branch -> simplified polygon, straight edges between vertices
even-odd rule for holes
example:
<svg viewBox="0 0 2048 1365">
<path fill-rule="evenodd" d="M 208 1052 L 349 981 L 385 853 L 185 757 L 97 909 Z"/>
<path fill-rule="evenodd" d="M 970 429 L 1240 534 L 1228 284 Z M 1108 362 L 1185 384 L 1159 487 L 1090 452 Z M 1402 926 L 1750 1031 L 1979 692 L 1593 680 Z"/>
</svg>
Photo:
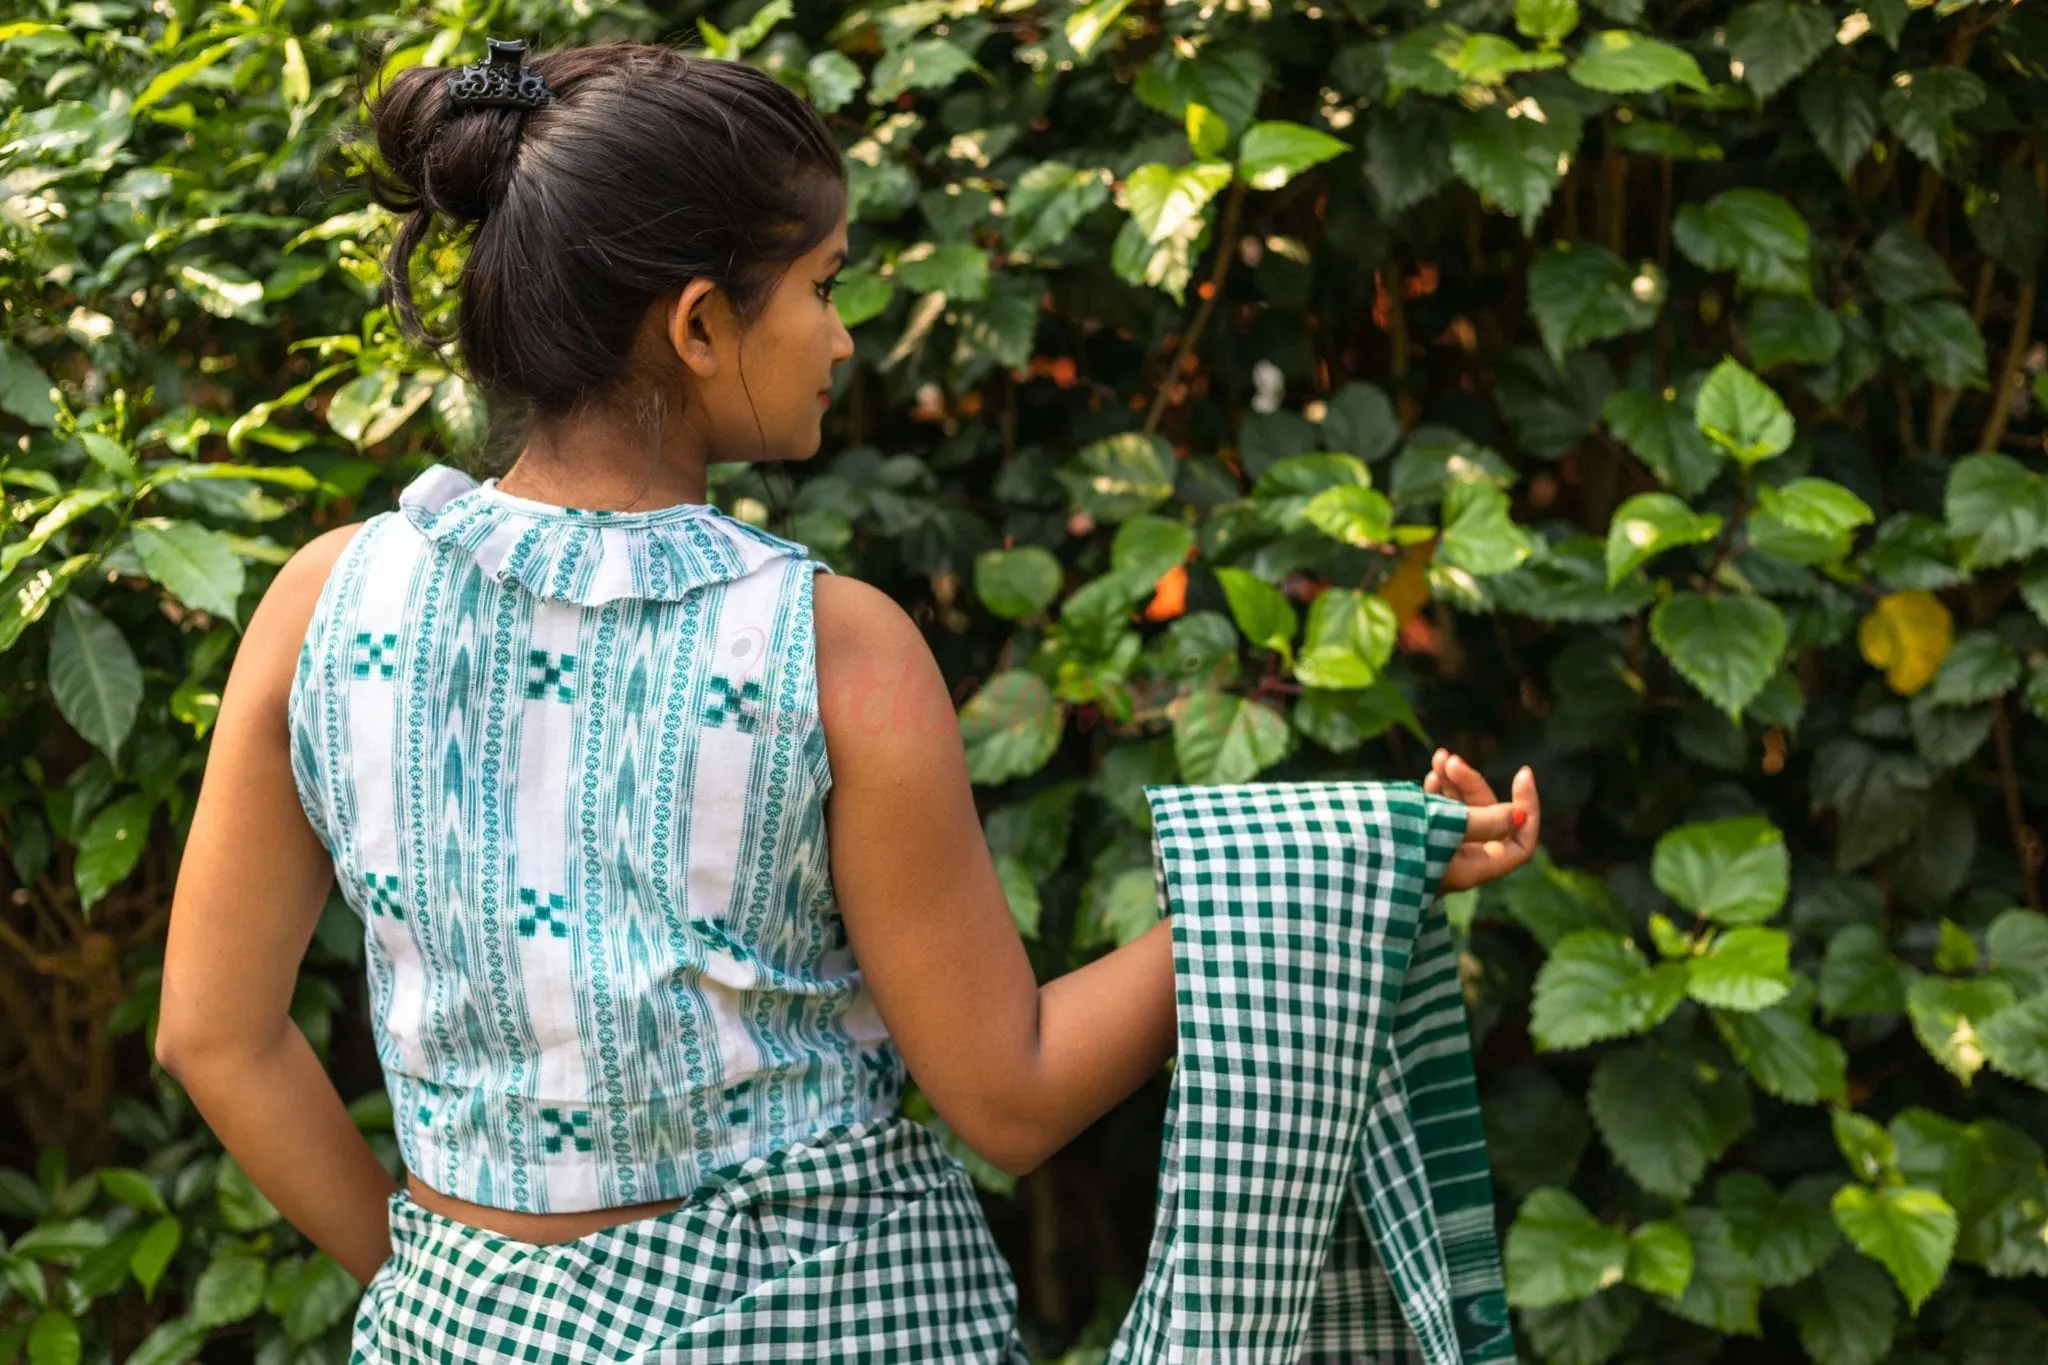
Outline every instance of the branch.
<svg viewBox="0 0 2048 1365">
<path fill-rule="evenodd" d="M 2024 819 L 2005 701 L 2002 697 L 1993 704 L 1993 729 L 2000 770 L 2000 778 L 2010 835 L 2021 870 L 2023 891 L 2028 908 L 2036 912 L 2043 910 L 2032 853 L 2037 841 Z"/>
<path fill-rule="evenodd" d="M 2031 323 L 2036 304 L 2038 281 L 2037 273 L 2024 278 L 2016 304 L 2008 347 L 1993 393 L 1993 402 L 1975 448 L 1979 451 L 1996 451 L 2003 439 L 2011 411 L 2013 391 L 2017 383 L 2025 352 L 2031 343 Z M 2036 161 L 2034 173 L 2035 182 L 2043 194 L 2048 194 L 2048 161 Z"/>
<path fill-rule="evenodd" d="M 1168 372 L 1161 381 L 1143 428 L 1144 434 L 1155 435 L 1171 401 L 1174 387 L 1223 291 L 1224 282 L 1237 255 L 1236 240 L 1248 187 L 1241 177 L 1233 182 L 1217 235 L 1215 260 L 1207 283 L 1209 287 L 1186 331 Z"/>
</svg>

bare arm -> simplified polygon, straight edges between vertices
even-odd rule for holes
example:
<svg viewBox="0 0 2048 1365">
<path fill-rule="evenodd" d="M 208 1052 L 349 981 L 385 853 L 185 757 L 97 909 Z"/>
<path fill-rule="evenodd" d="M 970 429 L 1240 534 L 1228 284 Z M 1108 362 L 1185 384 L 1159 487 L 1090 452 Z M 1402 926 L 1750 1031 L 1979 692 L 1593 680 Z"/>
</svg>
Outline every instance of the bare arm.
<svg viewBox="0 0 2048 1365">
<path fill-rule="evenodd" d="M 884 1021 L 922 1092 L 959 1136 L 995 1166 L 1016 1175 L 1033 1169 L 1154 1074 L 1174 1052 L 1176 1028 L 1171 928 L 1166 922 L 1079 970 L 1039 986 L 1009 911 L 974 805 L 955 709 L 939 667 L 915 624 L 886 594 L 856 580 L 819 574 L 816 583 L 820 702 L 834 778 L 826 814 L 834 881 L 852 947 Z M 1511 805 L 1491 805 L 1473 812 L 1471 838 L 1499 841 L 1515 832 Z M 1483 881 L 1527 860 L 1511 848 L 1489 862 Z"/>
<path fill-rule="evenodd" d="M 311 611 L 331 565 L 358 527 L 350 525 L 316 538 L 282 569 L 250 620 L 227 682 L 174 894 L 163 978 L 156 1056 L 178 1078 L 228 1151 L 290 1222 L 363 1283 L 390 1254 L 385 1200 L 395 1187 L 358 1130 L 309 1043 L 288 1013 L 299 966 L 332 883 L 333 865 L 305 819 L 290 769 L 285 700 Z"/>
</svg>

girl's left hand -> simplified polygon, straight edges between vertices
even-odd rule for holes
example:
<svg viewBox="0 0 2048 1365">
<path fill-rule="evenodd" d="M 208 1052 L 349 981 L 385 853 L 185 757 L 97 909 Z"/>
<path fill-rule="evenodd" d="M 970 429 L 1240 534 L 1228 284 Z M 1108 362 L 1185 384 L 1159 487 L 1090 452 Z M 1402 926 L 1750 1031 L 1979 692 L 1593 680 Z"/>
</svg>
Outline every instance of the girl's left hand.
<svg viewBox="0 0 2048 1365">
<path fill-rule="evenodd" d="M 1533 771 L 1526 765 L 1515 774 L 1512 784 L 1514 819 L 1519 824 L 1502 837 L 1463 843 L 1454 855 L 1444 875 L 1442 889 L 1447 892 L 1468 889 L 1496 879 L 1525 864 L 1532 857 L 1540 836 L 1540 803 Z M 1458 800 L 1474 808 L 1496 805 L 1497 797 L 1482 775 L 1462 758 L 1439 747 L 1432 757 L 1432 772 L 1422 781 L 1425 792 Z"/>
</svg>

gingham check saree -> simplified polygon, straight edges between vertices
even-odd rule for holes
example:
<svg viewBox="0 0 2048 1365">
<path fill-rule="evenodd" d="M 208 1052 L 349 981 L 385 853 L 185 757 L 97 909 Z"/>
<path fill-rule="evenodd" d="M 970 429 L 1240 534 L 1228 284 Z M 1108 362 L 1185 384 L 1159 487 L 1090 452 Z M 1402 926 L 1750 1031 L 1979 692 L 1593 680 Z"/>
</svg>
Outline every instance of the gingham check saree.
<svg viewBox="0 0 2048 1365">
<path fill-rule="evenodd" d="M 1149 787 L 1158 900 L 1172 920 L 1179 1039 L 1161 1156 L 1157 1212 L 1146 1275 L 1108 1358 L 1114 1364 L 1492 1365 L 1514 1359 L 1455 951 L 1435 890 L 1465 828 L 1466 810 L 1411 783 L 1322 782 Z M 713 1177 L 679 1209 L 554 1246 L 517 1242 L 442 1218 L 395 1194 L 390 1205 L 394 1255 L 368 1286 L 355 1322 L 355 1361 L 916 1362 L 1023 1365 L 1014 1282 L 993 1242 L 965 1170 L 923 1125 L 895 1117 L 832 1128 Z"/>
</svg>

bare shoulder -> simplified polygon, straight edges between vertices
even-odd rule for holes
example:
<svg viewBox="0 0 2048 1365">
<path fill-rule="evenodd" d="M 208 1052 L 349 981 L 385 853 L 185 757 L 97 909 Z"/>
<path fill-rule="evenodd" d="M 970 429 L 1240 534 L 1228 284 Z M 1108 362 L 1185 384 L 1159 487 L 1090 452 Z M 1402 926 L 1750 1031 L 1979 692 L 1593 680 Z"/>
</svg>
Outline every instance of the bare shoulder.
<svg viewBox="0 0 2048 1365">
<path fill-rule="evenodd" d="M 889 747 L 894 757 L 932 742 L 958 744 L 957 722 L 943 674 L 921 629 L 904 608 L 883 591 L 857 578 L 821 573 L 814 576 L 814 611 L 820 715 L 840 778 L 846 777 L 845 761 Z"/>
<path fill-rule="evenodd" d="M 250 619 L 237 652 L 236 669 L 272 683 L 266 692 L 287 686 L 315 606 L 336 562 L 366 523 L 358 521 L 331 528 L 303 544 L 278 571 Z"/>
</svg>

